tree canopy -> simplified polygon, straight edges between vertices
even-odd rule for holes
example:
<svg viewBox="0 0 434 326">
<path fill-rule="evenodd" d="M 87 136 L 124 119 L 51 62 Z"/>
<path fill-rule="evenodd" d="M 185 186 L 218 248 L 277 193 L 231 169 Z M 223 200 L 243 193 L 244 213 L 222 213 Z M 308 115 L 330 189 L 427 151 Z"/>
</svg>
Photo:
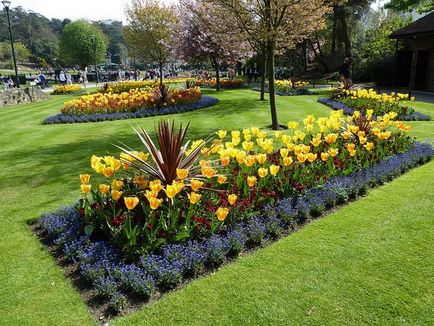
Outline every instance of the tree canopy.
<svg viewBox="0 0 434 326">
<path fill-rule="evenodd" d="M 392 0 L 388 3 L 387 3 L 385 7 L 392 10 L 400 12 L 409 12 L 415 10 L 419 12 L 420 13 L 426 13 L 434 10 L 434 1 L 430 0 Z"/>
<path fill-rule="evenodd" d="M 126 39 L 131 55 L 136 58 L 141 60 L 158 64 L 160 68 L 160 82 L 162 85 L 162 67 L 172 55 L 174 48 L 174 36 L 178 19 L 177 13 L 175 7 L 162 4 L 155 0 L 132 0 L 131 5 L 127 8 L 126 12 L 128 23 L 124 30 Z"/>
<path fill-rule="evenodd" d="M 101 31 L 93 25 L 81 20 L 67 24 L 63 30 L 60 40 L 60 53 L 62 61 L 69 65 L 78 65 L 83 68 L 94 63 L 94 59 L 98 63 L 104 61 L 107 47 L 105 38 Z"/>
</svg>

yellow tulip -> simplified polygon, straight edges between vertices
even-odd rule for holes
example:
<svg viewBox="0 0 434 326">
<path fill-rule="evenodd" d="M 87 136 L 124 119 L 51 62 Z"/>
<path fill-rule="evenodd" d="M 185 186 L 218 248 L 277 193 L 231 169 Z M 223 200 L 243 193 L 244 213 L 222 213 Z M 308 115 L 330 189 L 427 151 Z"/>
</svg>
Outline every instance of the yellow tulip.
<svg viewBox="0 0 434 326">
<path fill-rule="evenodd" d="M 226 137 L 227 131 L 225 130 L 220 130 L 215 133 L 220 137 L 218 138 L 222 139 Z"/>
<path fill-rule="evenodd" d="M 109 167 L 105 167 L 103 171 L 103 175 L 108 178 L 112 176 L 114 172 L 114 168 L 111 166 L 107 166 Z"/>
<path fill-rule="evenodd" d="M 176 186 L 172 185 L 167 185 L 165 190 L 164 188 L 164 190 L 168 198 L 172 199 L 176 196 L 178 192 L 178 188 Z"/>
<path fill-rule="evenodd" d="M 122 180 L 118 180 L 114 179 L 112 182 L 112 188 L 115 190 L 120 190 L 123 186 L 124 184 Z"/>
<path fill-rule="evenodd" d="M 91 190 L 91 185 L 87 184 L 81 184 L 81 191 L 84 193 L 89 193 Z"/>
<path fill-rule="evenodd" d="M 100 184 L 99 186 L 99 190 L 101 194 L 105 194 L 108 193 L 109 189 L 110 191 L 110 186 L 105 184 Z"/>
<path fill-rule="evenodd" d="M 258 175 L 262 178 L 263 178 L 268 175 L 268 168 L 259 168 L 258 171 Z"/>
<path fill-rule="evenodd" d="M 208 177 L 206 178 L 211 178 L 215 176 L 216 172 L 217 171 L 212 168 L 208 167 L 203 167 L 201 170 L 203 176 Z"/>
<path fill-rule="evenodd" d="M 288 156 L 289 152 L 290 151 L 286 148 L 281 148 L 280 150 L 280 154 L 282 158 L 284 158 Z"/>
<path fill-rule="evenodd" d="M 192 193 L 188 194 L 188 198 L 189 198 L 191 204 L 197 204 L 200 200 L 202 195 L 199 194 L 194 192 L 190 192 Z"/>
<path fill-rule="evenodd" d="M 355 150 L 351 151 L 349 151 L 350 156 L 354 157 L 356 155 L 357 151 Z"/>
<path fill-rule="evenodd" d="M 242 144 L 243 149 L 246 151 L 251 151 L 254 147 L 254 143 L 250 141 L 244 141 Z"/>
<path fill-rule="evenodd" d="M 111 192 L 111 196 L 113 200 L 118 201 L 121 196 L 122 196 L 123 192 L 113 189 Z"/>
<path fill-rule="evenodd" d="M 313 163 L 317 158 L 317 154 L 312 153 L 308 153 L 307 156 L 308 161 L 311 163 Z"/>
<path fill-rule="evenodd" d="M 255 186 L 256 182 L 257 182 L 257 178 L 254 176 L 248 176 L 247 179 L 247 183 L 249 187 L 251 187 Z"/>
<path fill-rule="evenodd" d="M 164 200 L 153 197 L 152 197 L 148 198 L 148 199 L 150 206 L 150 208 L 153 210 L 157 209 L 162 203 L 163 201 Z"/>
<path fill-rule="evenodd" d="M 329 133 L 331 134 L 326 135 L 324 138 L 326 142 L 330 145 L 334 143 L 337 139 L 338 138 L 338 134 L 334 133 Z"/>
<path fill-rule="evenodd" d="M 191 187 L 193 191 L 196 191 L 200 189 L 204 183 L 201 181 L 194 179 L 192 179 L 191 182 Z"/>
<path fill-rule="evenodd" d="M 181 169 L 177 168 L 176 171 L 177 177 L 182 180 L 183 180 L 187 177 L 189 173 L 188 169 Z"/>
<path fill-rule="evenodd" d="M 224 175 L 219 175 L 218 178 L 218 183 L 221 184 L 225 183 L 227 181 L 227 177 Z"/>
<path fill-rule="evenodd" d="M 229 212 L 229 209 L 227 208 L 219 207 L 216 212 L 217 219 L 221 221 L 224 221 L 226 218 Z"/>
<path fill-rule="evenodd" d="M 366 149 L 368 151 L 372 150 L 374 146 L 375 145 L 371 142 L 368 142 L 364 145 L 363 145 Z"/>
<path fill-rule="evenodd" d="M 327 161 L 330 155 L 329 153 L 322 152 L 321 155 L 321 160 L 325 162 Z"/>
<path fill-rule="evenodd" d="M 132 210 L 137 206 L 139 202 L 139 198 L 135 197 L 124 197 L 124 201 L 125 205 L 126 206 L 128 210 Z"/>
<path fill-rule="evenodd" d="M 288 166 L 292 164 L 293 162 L 293 158 L 290 156 L 283 158 L 283 164 L 286 166 Z"/>
<path fill-rule="evenodd" d="M 261 153 L 257 155 L 257 160 L 259 164 L 263 164 L 265 163 L 267 159 L 267 155 L 262 153 Z"/>
<path fill-rule="evenodd" d="M 244 163 L 247 167 L 251 167 L 254 163 L 255 165 L 256 160 L 256 156 L 254 155 L 249 155 L 244 159 Z"/>
<path fill-rule="evenodd" d="M 359 140 L 360 144 L 365 144 L 367 142 L 367 138 L 365 137 L 359 137 Z"/>
<path fill-rule="evenodd" d="M 349 139 L 351 137 L 351 133 L 347 131 L 345 131 L 342 135 L 345 140 Z"/>
<path fill-rule="evenodd" d="M 228 194 L 228 202 L 232 205 L 234 205 L 236 202 L 238 197 L 236 197 L 238 196 L 234 194 L 230 194 L 229 196 Z"/>
<path fill-rule="evenodd" d="M 322 142 L 321 140 L 317 138 L 313 138 L 310 143 L 315 147 L 316 147 Z"/>
<path fill-rule="evenodd" d="M 236 156 L 236 159 L 239 164 L 242 164 L 244 161 L 245 156 L 245 152 L 241 151 L 240 150 Z"/>
<path fill-rule="evenodd" d="M 81 174 L 79 175 L 80 181 L 83 184 L 88 184 L 90 180 L 90 175 L 88 174 Z"/>
<path fill-rule="evenodd" d="M 335 148 L 330 148 L 328 151 L 329 154 L 333 157 L 334 157 L 339 153 L 339 149 Z"/>
<path fill-rule="evenodd" d="M 355 150 L 356 145 L 353 143 L 349 143 L 347 146 L 347 150 L 350 151 L 350 152 Z"/>
<path fill-rule="evenodd" d="M 304 163 L 306 161 L 307 157 L 308 156 L 302 153 L 301 153 L 297 155 L 297 159 L 300 163 Z"/>
<path fill-rule="evenodd" d="M 161 183 L 161 180 L 157 179 L 156 180 L 150 181 L 149 186 L 151 190 L 158 193 L 159 191 L 163 189 L 163 187 Z"/>
<path fill-rule="evenodd" d="M 274 176 L 279 172 L 280 168 L 280 166 L 276 165 L 271 165 L 269 169 L 270 169 L 270 174 Z"/>
</svg>

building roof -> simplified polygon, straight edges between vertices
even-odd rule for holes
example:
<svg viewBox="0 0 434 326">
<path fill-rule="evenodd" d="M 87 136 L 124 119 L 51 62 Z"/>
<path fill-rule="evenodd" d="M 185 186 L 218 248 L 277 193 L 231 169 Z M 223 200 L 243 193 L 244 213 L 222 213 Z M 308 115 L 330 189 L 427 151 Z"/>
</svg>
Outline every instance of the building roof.
<svg viewBox="0 0 434 326">
<path fill-rule="evenodd" d="M 394 39 L 398 39 L 415 38 L 421 36 L 434 36 L 434 11 L 415 21 L 409 25 L 391 34 L 389 37 Z"/>
</svg>

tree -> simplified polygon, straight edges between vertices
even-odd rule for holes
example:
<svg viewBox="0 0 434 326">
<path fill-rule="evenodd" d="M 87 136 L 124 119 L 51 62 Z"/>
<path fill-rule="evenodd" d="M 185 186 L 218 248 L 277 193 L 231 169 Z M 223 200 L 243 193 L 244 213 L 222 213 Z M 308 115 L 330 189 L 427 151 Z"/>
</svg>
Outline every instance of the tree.
<svg viewBox="0 0 434 326">
<path fill-rule="evenodd" d="M 106 53 L 106 45 L 104 37 L 101 31 L 94 26 L 84 21 L 80 20 L 67 24 L 64 28 L 62 32 L 59 45 L 61 58 L 64 63 L 68 65 L 78 65 L 82 68 L 94 63 L 95 60 L 98 63 L 104 61 Z"/>
<path fill-rule="evenodd" d="M 216 6 L 199 0 L 181 0 L 180 12 L 180 23 L 178 31 L 179 38 L 178 47 L 178 52 L 185 61 L 192 63 L 201 63 L 208 59 L 216 72 L 216 90 L 220 91 L 220 68 L 222 64 L 235 64 L 239 59 L 245 55 L 246 46 L 236 25 L 231 17 L 223 17 Z"/>
<path fill-rule="evenodd" d="M 420 13 L 426 13 L 434 10 L 434 2 L 431 0 L 391 0 L 390 2 L 385 5 L 385 8 L 400 12 L 409 12 L 415 10 L 416 10 Z"/>
<path fill-rule="evenodd" d="M 23 62 L 27 60 L 28 60 L 31 54 L 29 50 L 27 49 L 25 45 L 20 42 L 14 42 L 14 47 L 15 51 L 16 59 L 19 62 Z M 10 42 L 6 41 L 0 43 L 0 61 L 7 61 L 12 60 L 12 51 Z"/>
<path fill-rule="evenodd" d="M 168 61 L 172 54 L 174 47 L 174 36 L 178 19 L 176 11 L 173 6 L 164 5 L 154 0 L 132 0 L 132 2 L 126 11 L 127 19 L 127 25 L 124 30 L 125 34 L 125 38 L 130 51 L 135 57 L 158 64 L 160 73 L 160 85 L 163 85 L 163 66 Z"/>
<path fill-rule="evenodd" d="M 324 0 L 213 0 L 207 0 L 219 5 L 227 10 L 228 15 L 233 14 L 240 28 L 245 32 L 249 39 L 258 39 L 264 41 L 269 83 L 270 105 L 270 109 L 272 120 L 272 128 L 276 130 L 279 128 L 276 106 L 275 95 L 275 56 L 281 47 L 291 47 L 304 39 L 314 31 L 322 26 L 324 22 L 325 15 L 330 9 L 333 2 Z"/>
</svg>

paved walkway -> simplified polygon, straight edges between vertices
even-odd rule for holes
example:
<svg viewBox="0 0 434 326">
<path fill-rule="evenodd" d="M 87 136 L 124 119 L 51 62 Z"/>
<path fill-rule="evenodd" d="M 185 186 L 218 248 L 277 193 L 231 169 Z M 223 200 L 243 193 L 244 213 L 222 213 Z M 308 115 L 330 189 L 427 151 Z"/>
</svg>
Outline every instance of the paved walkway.
<svg viewBox="0 0 434 326">
<path fill-rule="evenodd" d="M 416 99 L 418 101 L 434 104 L 434 93 L 430 92 L 413 91 L 412 94 Z"/>
</svg>

